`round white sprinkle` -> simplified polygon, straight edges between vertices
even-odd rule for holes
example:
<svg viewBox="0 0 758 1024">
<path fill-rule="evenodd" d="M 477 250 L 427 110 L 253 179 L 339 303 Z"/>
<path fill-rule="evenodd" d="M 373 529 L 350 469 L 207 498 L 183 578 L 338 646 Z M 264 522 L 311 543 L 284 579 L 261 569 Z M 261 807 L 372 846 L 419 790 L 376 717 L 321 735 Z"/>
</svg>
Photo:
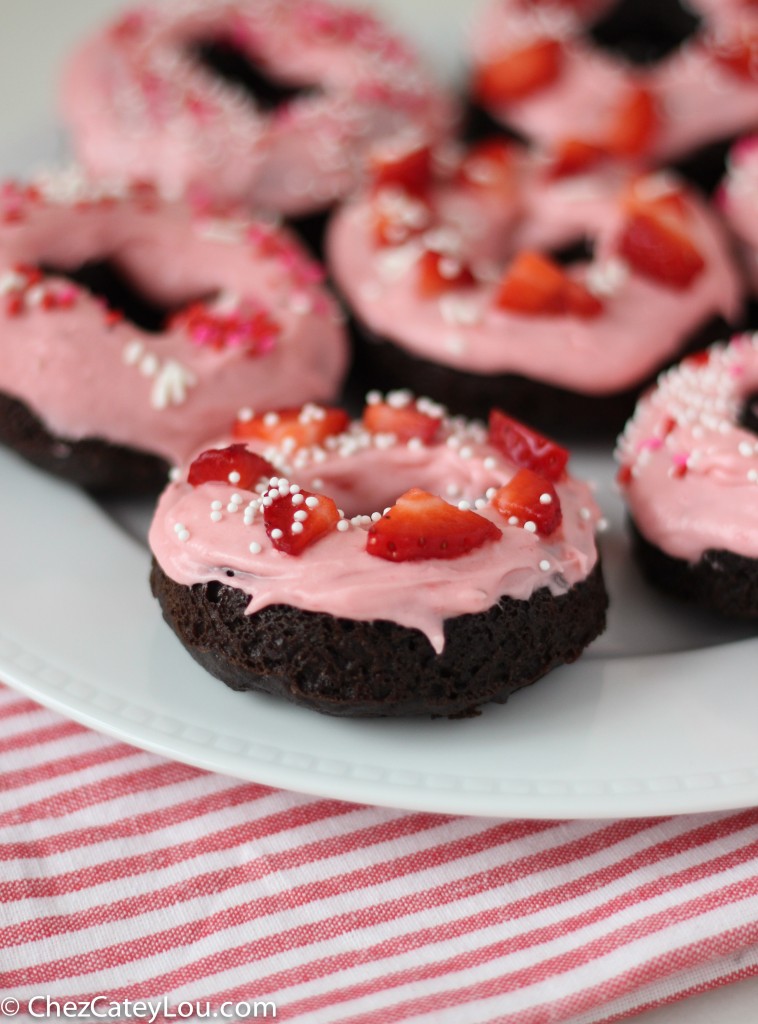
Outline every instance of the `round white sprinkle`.
<svg viewBox="0 0 758 1024">
<path fill-rule="evenodd" d="M 211 504 L 211 509 L 215 511 L 220 511 L 223 507 L 223 503 L 219 500 L 214 500 Z"/>
<path fill-rule="evenodd" d="M 272 540 L 280 540 L 283 536 L 283 530 L 276 528 L 272 530 L 270 535 Z"/>
<path fill-rule="evenodd" d="M 181 478 L 181 472 L 180 468 L 175 466 L 170 469 L 169 474 L 169 480 L 172 482 L 178 482 Z"/>
<path fill-rule="evenodd" d="M 233 471 L 228 474 L 228 482 L 234 485 L 239 483 L 241 478 L 240 474 L 236 471 Z"/>
<path fill-rule="evenodd" d="M 382 518 L 382 514 L 378 511 L 371 514 L 371 521 L 373 522 L 377 522 Z"/>
<path fill-rule="evenodd" d="M 350 524 L 348 520 L 343 519 L 338 522 L 336 527 L 339 532 L 346 532 L 350 528 Z"/>
<path fill-rule="evenodd" d="M 580 518 L 584 521 L 589 521 L 591 518 L 591 513 L 589 509 L 583 506 L 580 510 Z"/>
<path fill-rule="evenodd" d="M 509 525 L 515 526 L 519 524 L 519 520 L 517 516 L 511 516 L 508 520 Z"/>
<path fill-rule="evenodd" d="M 190 538 L 190 534 L 188 530 L 184 529 L 178 533 L 178 539 L 182 542 L 187 542 Z"/>
<path fill-rule="evenodd" d="M 319 500 L 313 496 L 311 496 L 306 499 L 305 503 L 308 508 L 313 509 L 319 506 Z"/>
<path fill-rule="evenodd" d="M 297 522 L 304 522 L 308 517 L 308 513 L 304 510 L 299 510 L 294 513 L 294 520 Z"/>
<path fill-rule="evenodd" d="M 549 560 L 543 560 L 539 562 L 539 567 L 541 571 L 546 572 L 550 570 L 551 566 Z"/>
<path fill-rule="evenodd" d="M 246 407 L 239 410 L 237 415 L 237 419 L 242 422 L 247 422 L 253 419 L 254 413 L 252 409 L 248 407 Z"/>
<path fill-rule="evenodd" d="M 238 511 L 240 506 L 236 503 L 230 502 L 227 506 L 227 512 L 234 513 Z"/>
<path fill-rule="evenodd" d="M 485 493 L 486 498 L 491 501 L 497 493 L 497 488 L 493 487 L 489 487 Z"/>
<path fill-rule="evenodd" d="M 471 507 L 468 501 L 462 500 L 458 502 L 458 509 L 462 511 L 470 511 Z"/>
<path fill-rule="evenodd" d="M 524 524 L 524 529 L 531 533 L 536 533 L 537 529 L 536 524 L 532 521 L 526 521 Z"/>
<path fill-rule="evenodd" d="M 291 532 L 294 536 L 302 533 L 304 529 L 303 523 L 298 521 L 293 523 L 291 527 Z"/>
<path fill-rule="evenodd" d="M 382 394 L 378 391 L 374 390 L 368 392 L 365 399 L 366 404 L 373 405 L 378 404 L 382 402 Z"/>
<path fill-rule="evenodd" d="M 483 461 L 483 465 L 484 469 L 488 471 L 492 471 L 496 469 L 497 465 L 496 459 L 491 456 L 487 456 Z"/>
<path fill-rule="evenodd" d="M 540 503 L 544 505 L 548 505 L 552 503 L 552 496 L 548 493 L 544 493 L 540 495 Z"/>
<path fill-rule="evenodd" d="M 177 523 L 174 525 L 174 529 L 175 533 L 179 534 L 181 532 L 185 529 L 184 525 L 181 523 Z"/>
<path fill-rule="evenodd" d="M 252 554 L 259 554 L 262 549 L 261 545 L 257 542 L 250 542 L 249 549 Z"/>
<path fill-rule="evenodd" d="M 301 505 L 305 501 L 304 497 L 301 493 L 297 492 L 292 495 L 292 505 L 295 506 Z"/>
<path fill-rule="evenodd" d="M 217 510 L 215 510 L 210 513 L 210 517 L 212 521 L 217 522 L 221 521 L 223 517 L 222 512 Z"/>
<path fill-rule="evenodd" d="M 269 427 L 274 426 L 279 423 L 279 415 L 275 412 L 269 412 L 264 415 L 263 421 L 265 426 Z"/>
</svg>

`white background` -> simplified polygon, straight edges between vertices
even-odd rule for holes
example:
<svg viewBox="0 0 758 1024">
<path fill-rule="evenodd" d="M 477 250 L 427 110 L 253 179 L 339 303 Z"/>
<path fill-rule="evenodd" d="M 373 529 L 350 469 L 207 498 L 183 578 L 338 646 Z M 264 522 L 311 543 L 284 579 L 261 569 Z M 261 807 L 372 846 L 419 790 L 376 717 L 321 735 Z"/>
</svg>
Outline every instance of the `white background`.
<svg viewBox="0 0 758 1024">
<path fill-rule="evenodd" d="M 56 124 L 56 81 L 63 56 L 73 43 L 88 29 L 123 5 L 116 0 L 0 0 L 0 173 L 27 171 L 30 153 L 46 161 L 65 152 L 62 134 Z M 459 79 L 463 73 L 462 56 L 450 57 L 461 52 L 467 22 L 478 5 L 477 0 L 375 0 L 366 4 L 384 9 L 396 25 L 412 33 L 442 73 Z M 635 1018 L 639 1024 L 756 1024 L 758 1020 L 758 979 L 753 980 Z"/>
</svg>

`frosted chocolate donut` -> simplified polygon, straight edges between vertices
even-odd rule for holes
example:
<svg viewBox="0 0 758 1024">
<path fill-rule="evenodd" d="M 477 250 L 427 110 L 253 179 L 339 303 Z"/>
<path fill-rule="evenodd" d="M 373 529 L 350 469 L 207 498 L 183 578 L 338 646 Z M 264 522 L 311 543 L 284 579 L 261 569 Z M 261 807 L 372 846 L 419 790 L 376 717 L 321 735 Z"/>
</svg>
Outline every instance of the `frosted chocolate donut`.
<svg viewBox="0 0 758 1024">
<path fill-rule="evenodd" d="M 30 185 L 7 182 L 0 191 L 0 439 L 37 464 L 92 489 L 129 491 L 162 486 L 168 467 L 181 462 L 207 438 L 219 432 L 244 400 L 268 404 L 330 398 L 340 389 L 347 361 L 346 341 L 337 306 L 321 285 L 322 272 L 289 235 L 267 224 L 242 217 L 208 217 L 179 202 L 163 200 L 152 187 L 138 184 L 121 188 L 89 184 L 76 172 L 43 178 Z"/>
<path fill-rule="evenodd" d="M 149 535 L 154 558 L 153 588 L 167 620 L 196 660 L 235 689 L 272 693 L 316 710 L 339 715 L 462 715 L 533 682 L 552 667 L 575 658 L 604 627 L 606 600 L 595 540 L 598 512 L 588 487 L 567 473 L 568 451 L 496 411 L 488 427 L 451 418 L 435 403 L 400 392 L 370 395 L 362 420 L 351 424 L 340 410 L 315 406 L 253 415 L 247 410 L 226 442 L 200 454 L 162 494 Z"/>
<path fill-rule="evenodd" d="M 758 125 L 758 11 L 741 0 L 618 0 L 602 4 L 580 4 L 570 0 L 495 0 L 486 7 L 473 33 L 473 96 L 495 119 L 516 129 L 561 160 L 566 152 L 588 164 L 612 158 L 656 165 L 680 161 L 714 143 L 729 140 Z M 701 185 L 714 186 L 721 174 L 701 162 L 688 165 Z"/>
<path fill-rule="evenodd" d="M 648 578 L 663 590 L 735 618 L 758 618 L 758 336 L 744 335 L 689 358 L 663 376 L 656 388 L 642 399 L 618 444 L 619 480 L 634 528 L 636 554 Z"/>
<path fill-rule="evenodd" d="M 322 209 L 344 196 L 358 181 L 367 147 L 375 141 L 413 127 L 434 138 L 450 129 L 453 108 L 447 97 L 433 85 L 409 47 L 370 15 L 320 0 L 231 0 L 210 4 L 202 0 L 180 0 L 133 9 L 86 40 L 69 61 L 62 85 L 62 111 L 71 131 L 77 156 L 95 175 L 149 178 L 172 192 L 187 190 L 217 205 L 241 204 L 294 217 Z"/>
<path fill-rule="evenodd" d="M 396 152 L 376 166 L 374 188 L 354 198 L 333 217 L 328 236 L 328 257 L 333 279 L 366 336 L 363 352 L 381 383 L 421 388 L 456 411 L 481 416 L 495 403 L 551 431 L 587 427 L 620 430 L 641 388 L 692 343 L 715 316 L 733 322 L 740 307 L 741 283 L 719 221 L 695 193 L 667 174 L 635 178 L 556 176 L 554 169 L 513 144 L 491 141 L 477 146 L 443 169 L 433 167 L 429 151 Z"/>
</svg>

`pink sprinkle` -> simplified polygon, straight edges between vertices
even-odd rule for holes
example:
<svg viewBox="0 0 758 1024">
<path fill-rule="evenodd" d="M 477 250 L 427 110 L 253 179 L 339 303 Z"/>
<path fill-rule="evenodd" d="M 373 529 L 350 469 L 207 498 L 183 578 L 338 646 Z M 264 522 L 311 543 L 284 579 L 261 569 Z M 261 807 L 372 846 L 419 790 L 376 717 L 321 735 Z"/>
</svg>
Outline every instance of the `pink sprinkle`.
<svg viewBox="0 0 758 1024">
<path fill-rule="evenodd" d="M 650 437 L 641 442 L 639 446 L 639 450 L 647 450 L 654 451 L 660 449 L 663 443 L 661 439 L 656 437 Z"/>
</svg>

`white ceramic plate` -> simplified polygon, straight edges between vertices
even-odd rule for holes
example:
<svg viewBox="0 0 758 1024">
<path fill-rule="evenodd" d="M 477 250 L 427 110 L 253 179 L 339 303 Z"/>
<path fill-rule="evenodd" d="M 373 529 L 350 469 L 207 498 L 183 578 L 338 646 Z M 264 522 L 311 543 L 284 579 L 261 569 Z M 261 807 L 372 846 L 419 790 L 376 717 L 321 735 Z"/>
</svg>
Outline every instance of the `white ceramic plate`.
<svg viewBox="0 0 758 1024">
<path fill-rule="evenodd" d="M 711 810 L 758 803 L 757 685 L 758 644 L 744 628 L 725 625 L 652 595 L 627 559 L 622 510 L 609 484 L 613 468 L 607 451 L 583 453 L 574 466 L 596 478 L 611 525 L 603 548 L 614 605 L 608 632 L 581 662 L 516 695 L 506 707 L 488 707 L 480 717 L 464 721 L 334 721 L 261 696 L 235 694 L 198 668 L 164 625 L 147 587 L 149 556 L 143 540 L 149 509 L 139 504 L 104 508 L 0 452 L 0 567 L 0 677 L 61 712 L 136 745 L 214 770 L 283 787 L 357 801 L 453 813 L 540 817 L 615 817 Z M 119 0 L 80 0 L 53 12 L 43 0 L 12 0 L 5 50 L 0 39 L 0 84 L 5 68 L 15 83 L 23 72 L 31 86 L 0 112 L 0 169 L 22 172 L 36 161 L 63 153 L 56 131 L 39 112 L 49 107 L 36 83 L 42 75 L 52 90 L 53 64 L 76 36 L 119 4 Z M 472 11 L 470 0 L 376 1 L 412 31 L 446 70 L 459 63 L 460 27 Z M 42 6 L 46 20 L 55 14 L 58 30 L 35 35 Z M 426 29 L 433 15 L 434 39 Z"/>
<path fill-rule="evenodd" d="M 579 664 L 557 671 L 536 686 L 515 695 L 507 706 L 488 706 L 480 717 L 462 721 L 345 721 L 326 718 L 268 697 L 234 693 L 197 667 L 165 625 L 147 587 L 149 553 L 140 539 L 150 510 L 139 503 L 104 508 L 2 452 L 0 522 L 3 587 L 0 596 L 0 676 L 37 699 L 86 724 L 134 744 L 206 768 L 268 784 L 355 801 L 435 811 L 502 816 L 557 817 L 630 816 L 712 810 L 758 802 L 756 640 L 720 642 L 738 632 L 650 595 L 626 560 L 619 508 L 604 487 L 600 495 L 613 520 L 604 545 L 616 604 L 609 631 Z M 609 458 L 585 454 L 578 463 L 600 478 L 609 476 Z"/>
</svg>

